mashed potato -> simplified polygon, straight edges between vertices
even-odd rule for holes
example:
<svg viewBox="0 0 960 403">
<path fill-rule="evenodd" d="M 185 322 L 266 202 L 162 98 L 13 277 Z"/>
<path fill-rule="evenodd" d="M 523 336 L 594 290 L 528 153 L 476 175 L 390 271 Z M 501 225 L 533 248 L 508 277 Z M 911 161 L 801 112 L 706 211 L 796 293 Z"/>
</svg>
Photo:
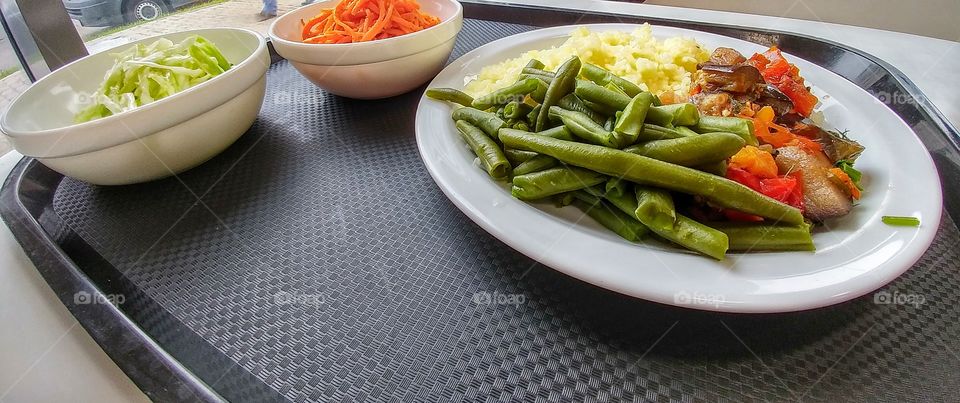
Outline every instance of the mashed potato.
<svg viewBox="0 0 960 403">
<path fill-rule="evenodd" d="M 576 28 L 562 45 L 550 49 L 529 51 L 516 58 L 483 68 L 476 78 L 466 85 L 465 92 L 473 96 L 478 96 L 509 85 L 515 82 L 522 69 L 530 59 L 537 59 L 544 63 L 547 70 L 553 71 L 569 57 L 576 55 L 585 63 L 590 63 L 604 68 L 619 76 L 635 83 L 644 89 L 658 95 L 670 92 L 689 94 L 692 82 L 692 73 L 696 71 L 696 65 L 709 59 L 709 52 L 691 38 L 673 37 L 660 41 L 653 36 L 649 24 L 645 24 L 631 32 L 610 31 L 593 33 L 584 27 Z"/>
</svg>

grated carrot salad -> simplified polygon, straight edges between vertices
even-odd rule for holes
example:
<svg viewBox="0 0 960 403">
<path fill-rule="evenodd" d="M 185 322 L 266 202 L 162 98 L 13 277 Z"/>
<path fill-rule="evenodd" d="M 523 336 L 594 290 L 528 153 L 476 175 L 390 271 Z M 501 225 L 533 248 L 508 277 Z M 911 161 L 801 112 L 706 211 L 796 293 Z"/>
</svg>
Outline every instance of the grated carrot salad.
<svg viewBox="0 0 960 403">
<path fill-rule="evenodd" d="M 307 43 L 328 44 L 361 42 L 394 37 L 422 30 L 436 25 L 440 22 L 439 18 L 422 12 L 419 3 L 415 0 L 342 0 L 335 8 L 322 10 L 318 15 L 311 19 L 302 21 L 302 42 Z"/>
</svg>

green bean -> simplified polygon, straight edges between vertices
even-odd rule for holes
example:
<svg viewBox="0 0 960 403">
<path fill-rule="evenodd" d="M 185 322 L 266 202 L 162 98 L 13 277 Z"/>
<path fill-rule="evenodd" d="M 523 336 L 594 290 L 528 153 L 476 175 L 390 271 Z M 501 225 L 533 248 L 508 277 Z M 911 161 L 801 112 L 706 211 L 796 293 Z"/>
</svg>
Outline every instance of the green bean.
<svg viewBox="0 0 960 403">
<path fill-rule="evenodd" d="M 637 200 L 632 191 L 621 194 L 616 194 L 607 192 L 601 195 L 606 200 L 612 205 L 631 218 L 635 223 L 641 224 L 635 229 L 641 239 L 648 233 L 650 229 L 639 221 L 636 213 L 637 207 Z M 593 192 L 597 191 L 592 188 L 588 188 L 580 191 L 593 194 Z"/>
<path fill-rule="evenodd" d="M 658 227 L 653 228 L 642 225 L 641 238 L 649 231 L 653 231 L 661 237 L 688 249 L 719 259 L 724 257 L 728 242 L 725 235 L 721 232 L 708 227 L 682 215 L 676 214 L 676 221 L 671 228 L 667 229 Z M 635 220 L 639 222 L 638 211 L 638 198 L 631 194 L 617 195 L 606 192 L 605 199 L 611 204 Z M 595 192 L 591 187 L 578 192 Z"/>
<path fill-rule="evenodd" d="M 544 70 L 541 68 L 534 68 L 529 66 L 522 69 L 521 74 L 530 74 L 540 76 L 544 76 L 552 78 L 556 75 L 552 72 Z"/>
<path fill-rule="evenodd" d="M 722 160 L 711 163 L 694 166 L 692 168 L 705 172 L 724 177 L 726 177 L 727 167 L 727 160 Z"/>
<path fill-rule="evenodd" d="M 653 106 L 662 106 L 663 104 L 659 96 L 655 95 L 654 94 L 653 103 L 652 101 Z"/>
<path fill-rule="evenodd" d="M 651 107 L 653 96 L 647 92 L 643 92 L 632 98 L 625 108 L 621 116 L 617 120 L 613 130 L 617 133 L 624 135 L 624 140 L 621 144 L 622 147 L 636 142 L 642 130 L 648 109 Z"/>
<path fill-rule="evenodd" d="M 754 130 L 753 122 L 748 119 L 733 117 L 702 116 L 698 124 L 691 128 L 698 133 L 719 132 L 725 132 L 737 134 L 743 138 L 747 145 L 757 146 L 758 142 Z"/>
<path fill-rule="evenodd" d="M 559 126 L 557 127 L 537 132 L 535 134 L 556 139 L 568 141 L 574 141 L 574 135 L 567 127 L 563 126 Z"/>
<path fill-rule="evenodd" d="M 471 107 L 465 107 L 456 109 L 452 112 L 452 119 L 455 121 L 463 120 L 479 128 L 490 137 L 494 139 L 498 139 L 498 131 L 502 128 L 507 127 L 505 122 L 494 114 L 489 112 L 482 111 Z"/>
<path fill-rule="evenodd" d="M 540 78 L 536 78 L 538 83 L 536 89 L 529 94 L 532 99 L 539 103 L 543 101 L 547 90 L 549 86 L 549 82 L 546 81 Z"/>
<path fill-rule="evenodd" d="M 518 130 L 525 131 L 529 131 L 529 127 L 527 123 L 523 121 L 519 121 L 512 125 L 511 127 Z"/>
<path fill-rule="evenodd" d="M 615 114 L 618 110 L 608 106 L 601 104 L 581 99 L 581 102 L 591 110 L 603 116 L 610 116 Z"/>
<path fill-rule="evenodd" d="M 540 132 L 532 133 L 528 131 L 524 131 L 511 128 L 505 128 L 501 129 L 501 133 L 526 134 L 533 134 L 557 139 L 567 141 L 574 141 L 574 137 L 571 131 L 564 126 L 559 126 L 554 128 L 548 129 Z"/>
<path fill-rule="evenodd" d="M 707 133 L 698 136 L 673 139 L 657 140 L 639 144 L 623 149 L 625 151 L 667 162 L 688 167 L 705 164 L 729 158 L 735 154 L 744 147 L 745 143 L 741 137 L 731 133 Z"/>
<path fill-rule="evenodd" d="M 527 114 L 526 118 L 529 125 L 535 125 L 535 123 L 537 116 L 538 116 L 542 106 L 540 105 L 536 105 L 531 112 Z"/>
<path fill-rule="evenodd" d="M 533 155 L 517 163 L 512 163 L 515 168 L 513 170 L 513 175 L 521 175 L 546 169 L 551 168 L 559 164 L 554 158 L 536 153 L 529 153 Z M 558 126 L 558 127 L 542 131 L 535 134 L 568 141 L 574 141 L 572 133 L 564 126 Z M 516 129 L 502 129 L 507 131 L 511 131 Z M 519 150 L 511 150 L 513 153 Z"/>
<path fill-rule="evenodd" d="M 516 166 L 530 159 L 535 156 L 540 155 L 536 153 L 528 151 L 512 149 L 505 149 L 503 151 L 507 159 L 511 164 L 512 166 Z"/>
<path fill-rule="evenodd" d="M 677 165 L 664 162 L 611 148 L 561 140 L 520 132 L 502 133 L 499 138 L 506 146 L 545 154 L 553 157 L 564 163 L 589 169 L 615 177 L 620 177 L 633 182 L 704 197 L 717 205 L 768 218 L 776 222 L 791 224 L 799 224 L 805 221 L 800 210 L 765 196 L 745 186 L 731 180 Z"/>
<path fill-rule="evenodd" d="M 525 116 L 527 114 L 534 108 L 526 103 L 519 101 L 512 101 L 504 107 L 504 116 L 508 118 L 514 119 L 518 119 Z"/>
<path fill-rule="evenodd" d="M 562 193 L 554 196 L 553 198 L 555 207 L 561 208 L 572 204 L 575 198 L 574 192 L 565 192 L 567 193 Z"/>
<path fill-rule="evenodd" d="M 575 198 L 573 201 L 573 205 L 580 209 L 589 216 L 602 225 L 628 241 L 635 242 L 639 241 L 645 235 L 647 230 L 638 222 L 633 218 L 619 210 L 610 207 L 607 203 L 592 195 L 583 191 L 578 191 L 573 193 Z"/>
<path fill-rule="evenodd" d="M 708 223 L 707 225 L 727 235 L 730 250 L 743 251 L 815 251 L 815 246 L 810 231 L 809 225 L 786 226 L 744 223 L 721 222 L 723 223 Z"/>
<path fill-rule="evenodd" d="M 725 256 L 726 251 L 729 249 L 729 240 L 726 234 L 696 221 L 681 214 L 677 214 L 676 221 L 672 230 L 664 230 L 653 228 L 649 229 L 661 237 L 688 249 L 698 252 L 721 261 Z"/>
<path fill-rule="evenodd" d="M 583 113 L 589 117 L 595 122 L 602 125 L 605 121 L 604 116 L 588 107 L 574 94 L 568 94 L 559 100 L 557 105 L 564 109 Z"/>
<path fill-rule="evenodd" d="M 700 134 L 687 127 L 688 126 L 676 126 L 672 128 L 687 137 L 696 136 Z"/>
<path fill-rule="evenodd" d="M 525 68 L 543 69 L 545 67 L 543 63 L 540 61 L 536 59 L 531 59 L 525 66 Z"/>
<path fill-rule="evenodd" d="M 522 73 L 518 76 L 518 80 L 533 79 L 537 79 L 542 81 L 548 85 L 553 81 L 554 77 L 550 76 L 539 75 L 535 74 Z"/>
<path fill-rule="evenodd" d="M 638 185 L 634 187 L 635 194 L 635 198 L 637 202 L 636 215 L 639 221 L 649 228 L 658 230 L 667 231 L 672 230 L 676 221 L 676 213 L 672 197 L 667 191 L 661 189 Z"/>
<path fill-rule="evenodd" d="M 614 195 L 621 196 L 627 193 L 629 183 L 621 178 L 612 177 L 607 180 L 605 184 L 604 190 L 607 195 L 613 194 Z"/>
<path fill-rule="evenodd" d="M 565 126 L 576 136 L 588 142 L 609 147 L 617 147 L 619 143 L 613 133 L 605 131 L 603 127 L 592 120 L 586 115 L 580 112 L 570 111 L 555 106 L 550 108 L 550 113 L 554 114 L 560 118 Z"/>
<path fill-rule="evenodd" d="M 577 77 L 581 67 L 581 62 L 578 57 L 574 56 L 569 59 L 559 66 L 555 74 L 555 78 L 550 84 L 547 90 L 542 104 L 542 108 L 537 118 L 535 126 L 535 131 L 542 131 L 548 123 L 549 111 L 552 106 L 556 105 L 559 100 L 574 89 Z"/>
<path fill-rule="evenodd" d="M 540 154 L 537 154 L 536 156 L 520 164 L 513 169 L 513 174 L 519 176 L 555 167 L 560 163 L 552 157 Z"/>
<path fill-rule="evenodd" d="M 469 95 L 459 90 L 451 88 L 431 88 L 426 91 L 426 96 L 433 99 L 437 100 L 453 102 L 465 106 L 472 106 L 473 98 Z"/>
<path fill-rule="evenodd" d="M 632 192 L 625 192 L 621 193 L 604 191 L 604 186 L 597 186 L 580 190 L 596 196 L 605 199 L 617 208 L 639 222 L 636 215 L 637 201 Z M 606 182 L 609 184 L 610 180 Z"/>
<path fill-rule="evenodd" d="M 602 126 L 605 131 L 612 132 L 614 129 L 616 122 L 617 119 L 615 115 L 613 116 L 609 116 L 603 124 Z"/>
<path fill-rule="evenodd" d="M 669 128 L 649 123 L 645 123 L 638 137 L 638 141 L 649 141 L 680 138 L 686 137 L 684 134 L 674 129 Z"/>
<path fill-rule="evenodd" d="M 699 111 L 695 105 L 690 103 L 684 103 L 680 104 L 673 104 L 651 107 L 647 114 L 647 121 L 658 125 L 665 126 L 671 125 L 676 126 L 687 126 L 696 125 L 699 121 L 700 116 Z M 715 130 L 719 132 L 724 130 Z"/>
<path fill-rule="evenodd" d="M 599 104 L 617 111 L 625 109 L 631 98 L 625 94 L 613 91 L 590 81 L 582 80 L 577 80 L 575 87 L 574 92 L 581 100 Z"/>
<path fill-rule="evenodd" d="M 473 100 L 472 106 L 477 109 L 483 110 L 498 105 L 503 105 L 522 97 L 536 90 L 539 83 L 538 79 L 529 78 L 517 82 L 511 85 L 494 91 L 486 95 L 480 97 Z"/>
<path fill-rule="evenodd" d="M 635 84 L 627 80 L 615 75 L 607 70 L 589 63 L 585 63 L 582 70 L 582 74 L 588 79 L 600 85 L 605 85 L 612 82 L 624 91 L 628 97 L 632 97 L 642 92 L 641 88 Z"/>
<path fill-rule="evenodd" d="M 627 95 L 625 91 L 623 89 L 616 85 L 612 83 L 608 83 L 602 87 L 612 91 L 620 94 Z"/>
<path fill-rule="evenodd" d="M 580 189 L 598 184 L 606 180 L 604 175 L 586 169 L 575 167 L 563 166 L 513 177 L 511 193 L 515 197 L 521 200 L 535 200 L 561 193 Z"/>
<path fill-rule="evenodd" d="M 505 178 L 509 173 L 511 166 L 500 147 L 480 129 L 464 120 L 457 120 L 456 125 L 457 129 L 461 136 L 475 153 L 480 160 L 481 164 L 491 177 L 498 179 Z"/>
<path fill-rule="evenodd" d="M 599 198 L 604 198 L 606 195 L 605 184 L 601 184 L 586 188 L 580 190 L 586 192 Z"/>
</svg>

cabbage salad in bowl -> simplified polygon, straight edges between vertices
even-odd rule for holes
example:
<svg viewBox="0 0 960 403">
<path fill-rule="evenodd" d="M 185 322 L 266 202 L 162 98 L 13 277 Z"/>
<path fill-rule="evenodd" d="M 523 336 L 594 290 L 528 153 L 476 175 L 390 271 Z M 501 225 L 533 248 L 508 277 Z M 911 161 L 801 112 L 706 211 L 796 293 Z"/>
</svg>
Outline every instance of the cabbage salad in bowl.
<svg viewBox="0 0 960 403">
<path fill-rule="evenodd" d="M 195 86 L 221 74 L 232 67 L 216 45 L 199 35 L 192 35 L 178 43 L 162 38 L 148 45 L 138 44 L 114 55 L 116 60 L 91 100 L 92 104 L 76 114 L 74 119 L 77 124 L 124 112 L 169 96 Z"/>
</svg>

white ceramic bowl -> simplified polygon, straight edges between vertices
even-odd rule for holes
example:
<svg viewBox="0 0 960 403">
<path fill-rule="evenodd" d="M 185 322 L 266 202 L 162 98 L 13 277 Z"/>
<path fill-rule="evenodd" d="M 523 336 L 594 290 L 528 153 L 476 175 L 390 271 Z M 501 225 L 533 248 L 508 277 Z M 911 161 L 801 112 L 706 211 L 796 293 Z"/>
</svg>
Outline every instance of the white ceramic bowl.
<svg viewBox="0 0 960 403">
<path fill-rule="evenodd" d="M 254 31 L 232 28 L 215 28 L 181 32 L 148 38 L 85 57 L 56 70 L 35 83 L 17 98 L 0 119 L 0 131 L 7 135 L 14 148 L 26 156 L 34 157 L 47 166 L 65 175 L 96 184 L 113 185 L 143 182 L 176 174 L 203 163 L 228 147 L 252 125 L 261 107 L 265 91 L 265 74 L 270 62 L 265 39 Z M 234 66 L 221 75 L 181 92 L 127 112 L 79 124 L 72 123 L 74 114 L 82 108 L 115 60 L 111 54 L 139 43 L 150 43 L 162 37 L 177 42 L 193 34 L 204 36 L 215 44 Z"/>
<path fill-rule="evenodd" d="M 457 0 L 419 0 L 422 11 L 440 18 L 440 24 L 424 30 L 392 38 L 359 43 L 341 44 L 307 44 L 301 42 L 301 21 L 312 18 L 323 9 L 334 7 L 340 0 L 326 0 L 296 9 L 276 19 L 270 27 L 269 35 L 278 54 L 288 60 L 299 72 L 316 85 L 334 94 L 357 99 L 373 99 L 389 97 L 407 92 L 425 83 L 439 72 L 452 51 L 456 37 L 462 26 L 462 7 Z"/>
</svg>

